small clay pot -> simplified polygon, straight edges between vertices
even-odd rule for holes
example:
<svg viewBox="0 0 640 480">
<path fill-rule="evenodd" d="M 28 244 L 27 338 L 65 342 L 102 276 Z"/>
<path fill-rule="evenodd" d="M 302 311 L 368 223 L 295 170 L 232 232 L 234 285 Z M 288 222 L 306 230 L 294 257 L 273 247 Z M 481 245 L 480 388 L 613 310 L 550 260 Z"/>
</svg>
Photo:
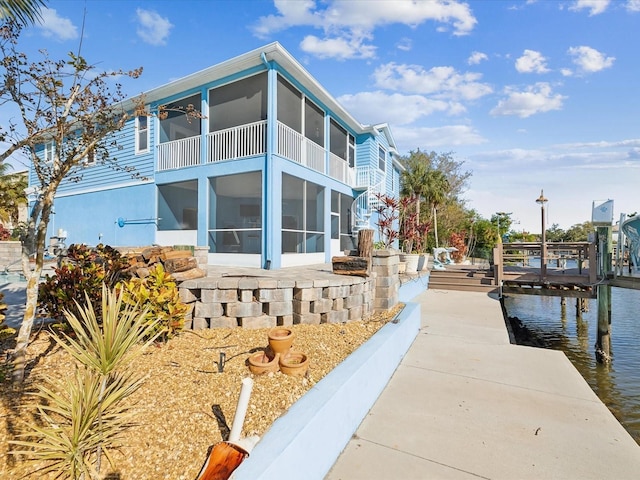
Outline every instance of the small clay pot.
<svg viewBox="0 0 640 480">
<path fill-rule="evenodd" d="M 284 327 L 275 327 L 268 331 L 268 338 L 269 346 L 275 355 L 279 353 L 282 356 L 289 352 L 294 338 L 294 333 L 291 329 Z"/>
<path fill-rule="evenodd" d="M 256 375 L 260 375 L 277 371 L 279 367 L 279 362 L 280 354 L 276 354 L 273 358 L 269 358 L 266 352 L 260 351 L 252 354 L 248 359 L 249 368 L 252 373 Z"/>
<path fill-rule="evenodd" d="M 280 357 L 280 371 L 285 374 L 293 376 L 301 377 L 305 375 L 309 366 L 309 359 L 307 355 L 301 352 L 290 352 L 284 356 Z"/>
</svg>

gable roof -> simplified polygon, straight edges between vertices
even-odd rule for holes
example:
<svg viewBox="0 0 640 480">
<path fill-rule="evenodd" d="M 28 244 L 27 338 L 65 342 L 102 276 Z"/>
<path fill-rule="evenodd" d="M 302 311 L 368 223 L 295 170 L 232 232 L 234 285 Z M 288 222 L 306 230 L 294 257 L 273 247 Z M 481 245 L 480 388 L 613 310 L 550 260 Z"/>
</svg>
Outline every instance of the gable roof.
<svg viewBox="0 0 640 480">
<path fill-rule="evenodd" d="M 387 125 L 373 127 L 361 124 L 283 47 L 278 41 L 269 44 L 168 83 L 143 93 L 146 103 L 158 102 L 165 98 L 193 89 L 217 79 L 224 78 L 252 68 L 263 66 L 266 71 L 268 62 L 275 62 L 294 77 L 297 81 L 322 102 L 356 133 L 378 133 L 382 131 L 386 136 L 391 146 L 393 141 Z"/>
</svg>

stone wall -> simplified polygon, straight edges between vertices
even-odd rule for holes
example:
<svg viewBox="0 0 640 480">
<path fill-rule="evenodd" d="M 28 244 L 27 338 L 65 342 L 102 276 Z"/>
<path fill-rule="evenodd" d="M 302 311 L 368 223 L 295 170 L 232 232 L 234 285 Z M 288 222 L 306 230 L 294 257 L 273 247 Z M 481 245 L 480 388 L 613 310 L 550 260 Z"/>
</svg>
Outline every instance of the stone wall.
<svg viewBox="0 0 640 480">
<path fill-rule="evenodd" d="M 376 311 L 392 309 L 397 304 L 400 284 L 398 269 L 399 260 L 398 253 L 392 250 L 374 251 L 372 262 L 372 274 L 368 277 L 337 275 L 324 271 L 308 269 L 304 275 L 288 269 L 269 271 L 254 269 L 243 274 L 237 268 L 235 273 L 212 273 L 218 269 L 213 268 L 208 277 L 183 281 L 179 287 L 181 300 L 191 306 L 185 322 L 185 328 L 200 329 L 224 327 L 263 328 L 301 324 L 339 323 L 362 320 Z M 203 262 L 206 262 L 206 246 L 204 249 Z M 198 246 L 193 254 L 198 258 Z"/>
<path fill-rule="evenodd" d="M 201 329 L 223 327 L 266 328 L 280 325 L 332 323 L 359 320 L 372 312 L 375 281 L 375 276 L 367 278 L 355 277 L 344 277 L 336 275 L 334 280 L 321 279 L 315 280 L 275 278 L 227 277 L 216 278 L 212 277 L 185 281 L 180 286 L 180 298 L 191 307 L 185 323 L 185 328 Z"/>
<path fill-rule="evenodd" d="M 21 271 L 20 259 L 21 257 L 21 243 L 18 241 L 0 241 L 0 270 L 4 270 L 7 266 L 11 265 L 11 271 Z"/>
</svg>

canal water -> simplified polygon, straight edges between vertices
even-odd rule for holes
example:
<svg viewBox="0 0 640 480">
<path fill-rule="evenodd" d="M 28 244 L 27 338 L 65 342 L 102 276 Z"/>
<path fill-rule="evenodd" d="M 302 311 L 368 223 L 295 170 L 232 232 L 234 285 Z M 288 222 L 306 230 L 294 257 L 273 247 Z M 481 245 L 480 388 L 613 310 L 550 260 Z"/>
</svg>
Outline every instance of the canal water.
<svg viewBox="0 0 640 480">
<path fill-rule="evenodd" d="M 612 292 L 611 346 L 611 362 L 607 365 L 596 363 L 595 348 L 597 329 L 597 300 L 588 300 L 588 311 L 582 313 L 579 319 L 576 314 L 576 298 L 566 298 L 566 307 L 562 307 L 560 297 L 551 297 L 527 295 L 505 295 L 505 309 L 509 317 L 517 317 L 530 338 L 525 343 L 563 351 L 599 397 L 609 408 L 636 441 L 640 444 L 640 291 L 613 287 Z"/>
</svg>

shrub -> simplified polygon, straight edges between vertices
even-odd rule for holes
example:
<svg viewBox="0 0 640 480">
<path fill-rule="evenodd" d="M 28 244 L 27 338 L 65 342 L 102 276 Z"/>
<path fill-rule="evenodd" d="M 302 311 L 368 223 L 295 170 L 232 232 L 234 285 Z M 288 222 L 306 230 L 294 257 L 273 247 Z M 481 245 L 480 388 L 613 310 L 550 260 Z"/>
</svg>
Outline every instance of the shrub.
<svg viewBox="0 0 640 480">
<path fill-rule="evenodd" d="M 85 306 L 77 304 L 78 316 L 65 312 L 74 336 L 53 333 L 54 341 L 82 365 L 73 375 L 66 376 L 62 381 L 36 385 L 37 390 L 32 393 L 38 401 L 36 421 L 26 423 L 28 431 L 18 437 L 26 439 L 9 441 L 19 448 L 11 452 L 15 455 L 25 455 L 29 460 L 39 462 L 38 474 L 55 473 L 57 478 L 69 478 L 74 480 L 100 478 L 102 452 L 113 466 L 110 450 L 123 447 L 120 442 L 122 431 L 130 426 L 135 415 L 125 400 L 141 386 L 142 380 L 127 372 L 127 367 L 154 339 L 155 325 L 148 323 L 145 310 L 141 311 L 137 305 L 123 305 L 122 296 L 110 291 L 103 285 L 101 289 L 101 319 L 87 297 Z M 136 348 L 147 339 L 141 348 Z"/>
<path fill-rule="evenodd" d="M 189 307 L 180 300 L 177 285 L 169 273 L 165 272 L 163 266 L 158 263 L 150 270 L 148 277 L 142 278 L 134 278 L 121 282 L 121 287 L 124 292 L 123 297 L 124 304 L 137 305 L 148 310 L 147 317 L 147 323 L 156 323 L 159 330 L 157 333 L 165 340 L 173 336 L 184 327 L 184 317 Z"/>
<path fill-rule="evenodd" d="M 38 300 L 41 308 L 48 317 L 63 320 L 65 311 L 78 313 L 77 303 L 83 303 L 86 297 L 98 312 L 99 317 L 102 296 L 101 291 L 103 283 L 112 289 L 120 280 L 130 277 L 126 270 L 129 265 L 128 260 L 112 247 L 99 244 L 94 249 L 81 244 L 74 244 L 69 247 L 67 254 L 59 267 L 54 269 L 54 276 L 45 275 L 45 281 L 40 284 Z"/>
<path fill-rule="evenodd" d="M 0 241 L 5 241 L 10 239 L 11 237 L 11 232 L 7 229 L 1 224 L 0 225 Z"/>
<path fill-rule="evenodd" d="M 466 240 L 464 235 L 459 233 L 453 232 L 450 236 L 449 241 L 449 245 L 458 249 L 456 251 L 451 252 L 451 256 L 456 263 L 461 263 L 467 253 L 467 249 Z"/>
</svg>

